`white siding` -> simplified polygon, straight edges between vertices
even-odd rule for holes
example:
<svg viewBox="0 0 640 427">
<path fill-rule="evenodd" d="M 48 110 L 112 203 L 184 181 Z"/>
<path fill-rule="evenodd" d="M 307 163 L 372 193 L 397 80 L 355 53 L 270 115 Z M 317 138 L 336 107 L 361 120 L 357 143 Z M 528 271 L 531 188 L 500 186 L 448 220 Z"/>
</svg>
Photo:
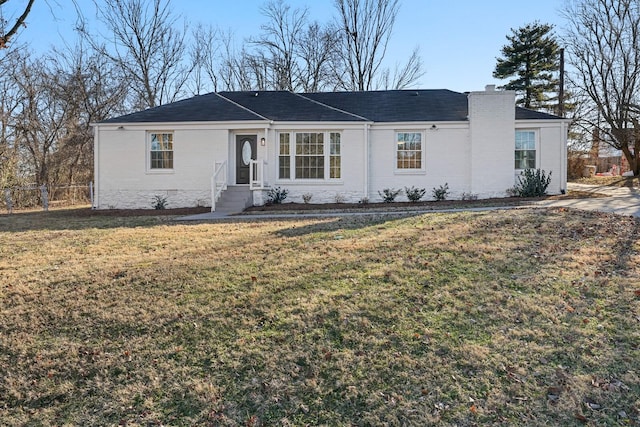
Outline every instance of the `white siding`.
<svg viewBox="0 0 640 427">
<path fill-rule="evenodd" d="M 514 150 L 515 146 L 515 93 L 510 91 L 500 91 L 488 90 L 483 92 L 473 92 L 469 94 L 469 120 L 471 144 L 471 192 L 482 198 L 505 196 L 507 189 L 513 187 L 514 168 L 515 158 Z"/>
<path fill-rule="evenodd" d="M 430 200 L 433 189 L 448 183 L 451 193 L 450 198 L 458 197 L 464 192 L 469 192 L 469 175 L 470 151 L 468 126 L 462 123 L 458 124 L 437 123 L 433 129 L 434 123 L 421 123 L 417 125 L 413 123 L 408 124 L 380 124 L 371 126 L 370 147 L 370 182 L 369 197 L 371 201 L 381 201 L 379 193 L 386 188 L 401 189 L 408 187 L 426 188 L 427 192 L 423 200 Z M 396 132 L 418 131 L 423 133 L 423 169 L 414 171 L 398 170 L 396 166 Z M 404 194 L 395 200 L 407 200 Z"/>
<path fill-rule="evenodd" d="M 469 94 L 469 121 L 459 122 L 399 123 L 278 123 L 256 122 L 155 124 L 95 125 L 96 208 L 152 208 L 154 195 L 167 196 L 168 207 L 211 206 L 211 178 L 215 161 L 228 161 L 228 183 L 235 183 L 235 135 L 242 134 L 258 135 L 258 160 L 266 160 L 265 179 L 267 186 L 289 189 L 288 201 L 301 202 L 303 194 L 312 194 L 311 203 L 332 203 L 338 199 L 348 202 L 356 202 L 366 197 L 371 201 L 381 201 L 378 192 L 386 188 L 402 189 L 413 186 L 426 189 L 425 201 L 431 199 L 433 189 L 448 183 L 451 199 L 460 198 L 464 192 L 481 198 L 506 196 L 506 190 L 514 185 L 515 129 L 534 129 L 538 134 L 537 167 L 553 173 L 549 193 L 556 194 L 566 189 L 566 124 L 560 120 L 515 120 L 515 98 L 513 92 L 488 90 Z M 281 131 L 341 132 L 341 178 L 334 180 L 278 180 L 278 140 Z M 148 166 L 148 131 L 174 132 L 174 169 L 170 171 L 149 171 Z M 422 170 L 397 170 L 397 131 L 422 133 Z M 254 191 L 254 203 L 263 204 L 266 191 Z M 259 142 L 264 136 L 266 140 L 264 147 Z M 397 201 L 407 200 L 403 194 Z"/>
<path fill-rule="evenodd" d="M 227 130 L 202 129 L 198 130 L 168 129 L 160 129 L 165 132 L 174 131 L 174 168 L 170 171 L 148 170 L 147 132 L 160 130 L 156 127 L 143 128 L 128 126 L 126 130 L 111 127 L 97 129 L 99 142 L 97 157 L 100 164 L 97 179 L 97 207 L 101 209 L 114 208 L 136 208 L 141 209 L 152 208 L 154 196 L 158 195 L 167 197 L 168 208 L 191 206 L 211 206 L 210 188 L 210 181 L 215 159 L 228 159 L 229 134 Z"/>
</svg>

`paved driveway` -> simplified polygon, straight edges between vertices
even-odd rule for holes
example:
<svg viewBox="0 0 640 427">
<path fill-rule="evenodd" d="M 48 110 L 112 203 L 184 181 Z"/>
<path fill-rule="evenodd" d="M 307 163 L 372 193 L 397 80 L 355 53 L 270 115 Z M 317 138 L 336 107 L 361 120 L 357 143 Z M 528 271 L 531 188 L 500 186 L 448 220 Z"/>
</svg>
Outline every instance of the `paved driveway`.
<svg viewBox="0 0 640 427">
<path fill-rule="evenodd" d="M 535 203 L 536 206 L 551 207 L 564 207 L 585 210 L 598 211 L 640 217 L 640 189 L 636 188 L 620 187 L 611 187 L 568 183 L 568 190 L 584 191 L 604 194 L 610 197 L 577 199 L 553 200 L 540 201 Z"/>
</svg>

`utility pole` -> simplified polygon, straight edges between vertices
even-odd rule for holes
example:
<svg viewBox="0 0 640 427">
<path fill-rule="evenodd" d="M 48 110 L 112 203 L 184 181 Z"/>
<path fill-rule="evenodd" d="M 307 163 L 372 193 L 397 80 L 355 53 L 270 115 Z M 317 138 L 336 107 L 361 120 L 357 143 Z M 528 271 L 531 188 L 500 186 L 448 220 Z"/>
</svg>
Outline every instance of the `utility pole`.
<svg viewBox="0 0 640 427">
<path fill-rule="evenodd" d="M 564 48 L 560 48 L 559 53 L 560 53 L 559 76 L 559 86 L 558 103 L 559 101 L 558 110 L 558 114 L 560 117 L 564 117 L 565 104 L 564 99 Z"/>
</svg>

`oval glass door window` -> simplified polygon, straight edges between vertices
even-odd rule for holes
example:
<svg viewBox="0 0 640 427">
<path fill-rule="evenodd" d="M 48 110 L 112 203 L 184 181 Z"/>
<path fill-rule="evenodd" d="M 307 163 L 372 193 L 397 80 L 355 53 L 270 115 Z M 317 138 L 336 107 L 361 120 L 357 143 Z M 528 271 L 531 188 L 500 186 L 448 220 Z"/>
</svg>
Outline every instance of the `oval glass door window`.
<svg viewBox="0 0 640 427">
<path fill-rule="evenodd" d="M 246 140 L 243 142 L 242 151 L 242 160 L 244 165 L 249 165 L 249 164 L 252 159 L 252 149 L 250 140 Z"/>
</svg>

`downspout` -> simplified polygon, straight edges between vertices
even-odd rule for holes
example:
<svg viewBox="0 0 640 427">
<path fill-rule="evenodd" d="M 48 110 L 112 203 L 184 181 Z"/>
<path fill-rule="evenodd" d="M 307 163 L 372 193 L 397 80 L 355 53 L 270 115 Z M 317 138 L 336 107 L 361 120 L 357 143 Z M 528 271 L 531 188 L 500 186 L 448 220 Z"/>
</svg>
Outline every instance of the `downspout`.
<svg viewBox="0 0 640 427">
<path fill-rule="evenodd" d="M 363 128 L 364 140 L 364 163 L 363 161 L 364 167 L 363 187 L 364 193 L 364 198 L 369 198 L 369 149 L 370 137 L 369 139 L 370 134 L 369 130 L 370 130 L 370 123 L 365 123 Z"/>
<path fill-rule="evenodd" d="M 267 187 L 267 183 L 271 182 L 271 175 L 272 171 L 266 166 L 271 163 L 269 157 L 270 154 L 269 145 L 272 138 L 270 132 L 273 121 L 270 121 L 269 125 L 264 127 L 264 134 L 265 142 L 263 163 L 262 161 L 261 167 L 263 170 L 262 179 L 263 177 L 262 188 Z M 277 161 L 274 161 L 273 165 L 277 165 Z M 275 145 L 275 136 L 273 139 Z M 273 151 L 276 152 L 275 146 Z M 275 179 L 275 175 L 273 178 Z"/>
<path fill-rule="evenodd" d="M 94 140 L 94 183 L 93 187 L 94 195 L 94 205 L 90 208 L 97 209 L 100 205 L 100 172 L 99 161 L 100 145 L 99 136 L 100 134 L 99 130 L 99 126 L 95 125 L 93 126 Z"/>
</svg>

